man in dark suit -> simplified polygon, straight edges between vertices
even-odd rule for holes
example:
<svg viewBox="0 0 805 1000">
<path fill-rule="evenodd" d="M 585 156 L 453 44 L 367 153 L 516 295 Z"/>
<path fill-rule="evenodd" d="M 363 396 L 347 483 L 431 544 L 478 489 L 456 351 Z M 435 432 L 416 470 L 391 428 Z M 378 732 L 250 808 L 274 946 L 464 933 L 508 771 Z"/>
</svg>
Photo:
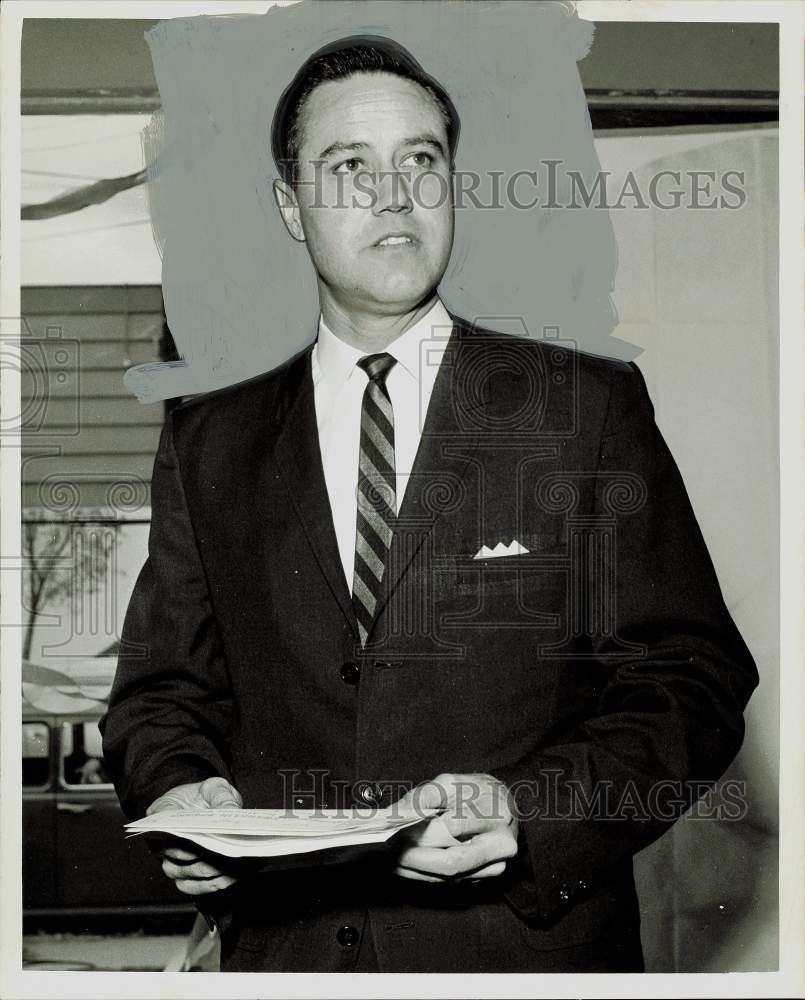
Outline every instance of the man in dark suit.
<svg viewBox="0 0 805 1000">
<path fill-rule="evenodd" d="M 678 471 L 655 425 L 639 369 L 542 342 L 490 334 L 447 313 L 436 292 L 452 246 L 453 208 L 449 190 L 459 119 L 447 94 L 409 55 L 389 42 L 355 40 L 333 44 L 310 59 L 281 98 L 273 125 L 277 202 L 290 236 L 305 243 L 317 273 L 321 311 L 317 343 L 270 374 L 181 405 L 166 421 L 154 469 L 150 553 L 131 599 L 103 743 L 124 810 L 133 817 L 165 808 L 386 806 L 399 801 L 442 811 L 382 848 L 342 862 L 258 873 L 174 844 L 163 852 L 163 869 L 222 931 L 222 968 L 231 971 L 639 971 L 643 966 L 631 860 L 722 774 L 742 743 L 743 709 L 758 679 L 751 657 L 729 617 Z"/>
</svg>

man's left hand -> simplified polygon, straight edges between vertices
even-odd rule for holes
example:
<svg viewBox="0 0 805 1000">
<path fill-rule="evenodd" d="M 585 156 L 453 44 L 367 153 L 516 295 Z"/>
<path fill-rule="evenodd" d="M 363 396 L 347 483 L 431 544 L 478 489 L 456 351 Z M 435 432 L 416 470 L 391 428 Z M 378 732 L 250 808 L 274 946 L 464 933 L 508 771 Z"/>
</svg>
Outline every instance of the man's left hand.
<svg viewBox="0 0 805 1000">
<path fill-rule="evenodd" d="M 407 844 L 398 857 L 395 873 L 409 879 L 434 882 L 443 882 L 464 879 L 473 880 L 497 876 L 504 872 L 507 860 L 515 856 L 518 849 L 518 821 L 511 811 L 509 793 L 505 785 L 489 774 L 441 774 L 431 781 L 409 792 L 398 803 L 399 809 L 441 809 L 440 815 L 407 830 Z"/>
</svg>

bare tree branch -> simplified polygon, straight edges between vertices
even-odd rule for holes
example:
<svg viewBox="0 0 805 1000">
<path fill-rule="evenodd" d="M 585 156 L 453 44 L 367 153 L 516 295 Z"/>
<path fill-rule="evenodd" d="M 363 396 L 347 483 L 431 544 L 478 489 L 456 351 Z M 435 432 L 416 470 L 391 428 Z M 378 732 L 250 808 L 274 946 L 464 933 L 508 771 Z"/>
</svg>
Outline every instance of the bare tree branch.
<svg viewBox="0 0 805 1000">
<path fill-rule="evenodd" d="M 92 538 L 91 526 L 57 522 L 47 523 L 25 522 L 23 533 L 23 553 L 25 557 L 24 606 L 27 612 L 26 630 L 23 643 L 23 659 L 30 659 L 34 632 L 37 620 L 43 608 L 60 598 L 71 600 L 81 600 L 84 593 L 95 593 L 106 578 L 109 565 L 109 554 L 114 545 L 112 539 L 105 539 L 99 549 L 91 544 L 71 545 L 80 537 L 85 542 Z M 72 548 L 73 559 L 65 567 L 63 560 L 67 549 Z"/>
<path fill-rule="evenodd" d="M 123 177 L 106 179 L 81 187 L 43 203 L 23 205 L 21 209 L 21 217 L 22 221 L 41 220 L 75 212 L 92 205 L 103 203 L 118 193 L 142 184 L 146 179 L 146 169 Z"/>
</svg>

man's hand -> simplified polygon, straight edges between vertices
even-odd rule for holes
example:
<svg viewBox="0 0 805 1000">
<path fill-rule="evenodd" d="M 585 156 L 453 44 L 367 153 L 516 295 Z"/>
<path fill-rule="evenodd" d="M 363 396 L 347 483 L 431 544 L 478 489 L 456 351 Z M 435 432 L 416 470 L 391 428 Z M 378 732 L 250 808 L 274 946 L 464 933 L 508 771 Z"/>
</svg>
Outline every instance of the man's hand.
<svg viewBox="0 0 805 1000">
<path fill-rule="evenodd" d="M 510 809 L 509 794 L 504 784 L 487 774 L 441 774 L 433 780 L 409 792 L 398 804 L 403 809 L 420 810 L 430 808 L 442 809 L 440 815 L 408 831 L 408 846 L 399 854 L 395 873 L 405 878 L 435 882 L 493 877 L 503 873 L 507 860 L 515 856 L 518 849 L 518 823 Z"/>
<path fill-rule="evenodd" d="M 162 868 L 167 877 L 173 880 L 180 891 L 193 896 L 217 892 L 233 884 L 237 879 L 200 858 L 197 853 L 177 845 L 176 841 L 170 840 L 156 852 L 162 857 Z M 224 778 L 213 777 L 200 782 L 177 786 L 155 800 L 147 810 L 147 815 L 169 810 L 220 808 L 242 808 L 242 798 L 236 789 Z"/>
</svg>

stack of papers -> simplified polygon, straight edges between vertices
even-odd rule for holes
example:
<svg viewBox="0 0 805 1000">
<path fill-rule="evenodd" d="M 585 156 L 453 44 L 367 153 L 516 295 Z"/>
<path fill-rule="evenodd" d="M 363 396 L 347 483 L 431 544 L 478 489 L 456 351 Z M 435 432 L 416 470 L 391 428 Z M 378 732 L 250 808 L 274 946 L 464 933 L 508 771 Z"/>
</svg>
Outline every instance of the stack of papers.
<svg viewBox="0 0 805 1000">
<path fill-rule="evenodd" d="M 422 811 L 415 814 L 403 814 L 391 807 L 385 810 L 328 810 L 226 809 L 166 810 L 125 825 L 127 836 L 160 833 L 191 841 L 206 850 L 232 858 L 265 858 L 307 853 L 345 847 L 383 843 L 400 831 L 435 815 L 438 810 Z"/>
</svg>

